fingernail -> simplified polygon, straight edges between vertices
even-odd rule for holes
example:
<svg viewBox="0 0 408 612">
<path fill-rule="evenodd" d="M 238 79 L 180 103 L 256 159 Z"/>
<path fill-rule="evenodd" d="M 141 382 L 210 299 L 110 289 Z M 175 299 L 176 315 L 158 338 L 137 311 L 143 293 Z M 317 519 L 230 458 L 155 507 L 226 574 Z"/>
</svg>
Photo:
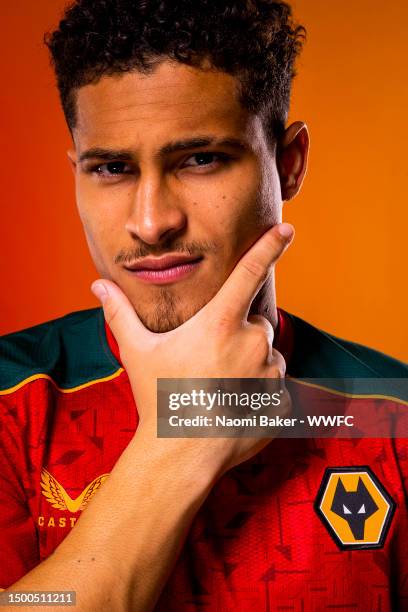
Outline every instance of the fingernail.
<svg viewBox="0 0 408 612">
<path fill-rule="evenodd" d="M 102 304 L 105 302 L 109 295 L 107 287 L 101 282 L 96 282 L 92 284 L 91 289 L 95 296 L 99 299 Z"/>
<path fill-rule="evenodd" d="M 279 234 L 288 241 L 293 235 L 294 233 L 293 227 L 290 224 L 286 223 L 283 223 L 279 225 L 278 230 Z"/>
</svg>

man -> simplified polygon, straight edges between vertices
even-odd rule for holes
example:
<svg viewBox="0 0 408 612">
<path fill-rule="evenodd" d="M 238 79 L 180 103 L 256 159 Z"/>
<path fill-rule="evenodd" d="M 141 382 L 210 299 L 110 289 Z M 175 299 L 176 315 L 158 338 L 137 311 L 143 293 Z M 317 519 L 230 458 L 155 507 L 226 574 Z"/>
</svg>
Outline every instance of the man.
<svg viewBox="0 0 408 612">
<path fill-rule="evenodd" d="M 104 309 L 80 312 L 1 339 L 2 448 L 0 478 L 2 564 L 0 585 L 15 591 L 75 590 L 80 610 L 190 610 L 202 607 L 213 610 L 329 609 L 389 610 L 407 597 L 407 555 L 402 541 L 407 532 L 404 482 L 408 452 L 404 439 L 299 440 L 252 438 L 157 438 L 156 383 L 157 378 L 278 378 L 282 376 L 332 378 L 407 377 L 406 366 L 372 350 L 333 337 L 276 308 L 273 267 L 293 239 L 293 228 L 282 222 L 282 203 L 298 194 L 306 171 L 308 140 L 306 125 L 299 121 L 285 128 L 294 60 L 300 49 L 303 29 L 293 23 L 289 6 L 280 2 L 145 2 L 133 0 L 80 0 L 73 4 L 47 42 L 53 56 L 64 112 L 74 140 L 69 156 L 75 175 L 79 211 L 93 260 L 102 279 L 92 286 Z M 326 495 L 332 496 L 326 513 Z"/>
</svg>

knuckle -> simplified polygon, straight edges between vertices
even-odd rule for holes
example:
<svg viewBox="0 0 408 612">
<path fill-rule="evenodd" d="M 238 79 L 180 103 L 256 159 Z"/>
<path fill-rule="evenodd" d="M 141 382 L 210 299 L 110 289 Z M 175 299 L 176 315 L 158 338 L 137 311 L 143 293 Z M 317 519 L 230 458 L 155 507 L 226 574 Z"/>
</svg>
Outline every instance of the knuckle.
<svg viewBox="0 0 408 612">
<path fill-rule="evenodd" d="M 269 323 L 266 318 L 259 314 L 252 314 L 248 316 L 248 322 L 254 325 L 257 325 L 264 326 Z"/>
<path fill-rule="evenodd" d="M 247 318 L 249 322 L 253 323 L 253 325 L 258 327 L 264 331 L 268 338 L 271 343 L 272 343 L 274 336 L 274 330 L 272 325 L 269 320 L 265 317 L 261 315 L 251 315 Z"/>
<path fill-rule="evenodd" d="M 253 326 L 250 332 L 252 339 L 256 342 L 263 343 L 261 342 L 268 343 L 269 343 L 269 340 L 268 335 L 266 331 L 263 327 L 259 326 Z"/>
<path fill-rule="evenodd" d="M 250 330 L 251 340 L 251 344 L 253 345 L 256 352 L 261 353 L 264 359 L 269 355 L 271 348 L 271 341 L 269 335 L 265 329 L 259 326 L 255 326 Z"/>
<path fill-rule="evenodd" d="M 285 378 L 286 368 L 285 363 L 283 362 L 279 362 L 275 367 L 276 377 L 284 379 Z"/>
<path fill-rule="evenodd" d="M 263 238 L 263 242 L 266 248 L 271 252 L 273 252 L 277 250 L 277 239 L 275 233 L 276 232 L 271 232 L 269 231 L 264 234 Z"/>
<path fill-rule="evenodd" d="M 286 369 L 286 363 L 281 353 L 274 348 L 272 351 L 272 365 L 271 363 L 272 373 L 273 377 L 285 379 Z"/>
<path fill-rule="evenodd" d="M 273 328 L 269 321 L 264 317 L 260 315 L 252 315 L 248 318 L 249 326 L 249 332 L 252 338 L 252 343 L 254 343 L 256 350 L 262 353 L 264 359 L 269 363 L 272 353 L 272 346 L 274 335 Z"/>
<path fill-rule="evenodd" d="M 263 282 L 267 279 L 268 275 L 269 269 L 265 267 L 262 263 L 254 259 L 247 259 L 242 262 L 242 268 L 247 275 L 251 278 L 254 278 L 261 282 Z"/>
<path fill-rule="evenodd" d="M 266 247 L 271 254 L 274 262 L 280 257 L 285 248 L 288 244 L 286 239 L 280 236 L 278 237 L 275 232 L 269 233 L 265 236 L 265 243 Z"/>
</svg>

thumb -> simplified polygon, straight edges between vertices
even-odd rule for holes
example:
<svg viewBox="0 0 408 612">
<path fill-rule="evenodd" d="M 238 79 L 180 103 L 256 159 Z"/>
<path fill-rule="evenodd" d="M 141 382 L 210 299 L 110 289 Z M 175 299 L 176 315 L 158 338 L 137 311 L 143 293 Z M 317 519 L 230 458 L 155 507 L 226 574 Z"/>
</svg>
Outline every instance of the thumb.
<svg viewBox="0 0 408 612">
<path fill-rule="evenodd" d="M 99 279 L 92 284 L 91 289 L 102 305 L 106 322 L 109 326 L 119 346 L 119 349 L 123 348 L 131 338 L 137 336 L 139 343 L 149 332 L 143 325 L 127 297 L 115 283 L 104 279 Z"/>
</svg>

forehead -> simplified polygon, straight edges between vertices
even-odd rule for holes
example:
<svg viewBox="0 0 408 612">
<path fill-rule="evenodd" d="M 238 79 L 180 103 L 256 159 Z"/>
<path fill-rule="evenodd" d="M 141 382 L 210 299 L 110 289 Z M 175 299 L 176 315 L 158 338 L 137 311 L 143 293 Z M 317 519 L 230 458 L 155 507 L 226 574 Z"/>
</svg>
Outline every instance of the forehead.
<svg viewBox="0 0 408 612">
<path fill-rule="evenodd" d="M 196 69 L 182 64 L 166 61 L 157 66 L 152 73 L 148 75 L 135 71 L 121 75 L 103 76 L 98 83 L 81 87 L 77 93 L 77 124 L 74 130 L 74 139 L 81 148 L 98 145 L 134 146 L 136 140 L 141 146 L 150 143 L 162 144 L 165 140 L 211 132 L 215 135 L 224 135 L 250 138 L 259 122 L 256 116 L 249 113 L 240 103 L 237 79 L 221 71 Z"/>
</svg>

